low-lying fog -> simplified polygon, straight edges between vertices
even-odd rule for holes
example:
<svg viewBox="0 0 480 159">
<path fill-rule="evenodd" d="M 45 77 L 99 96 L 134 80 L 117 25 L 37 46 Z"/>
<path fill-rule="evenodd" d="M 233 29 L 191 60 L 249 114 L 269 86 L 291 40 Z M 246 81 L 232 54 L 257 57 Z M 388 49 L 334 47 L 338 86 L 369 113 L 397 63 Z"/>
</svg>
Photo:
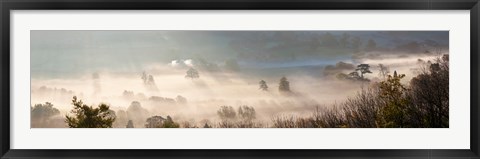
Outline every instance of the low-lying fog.
<svg viewBox="0 0 480 159">
<path fill-rule="evenodd" d="M 284 58 L 292 55 L 287 53 L 277 60 L 267 61 L 249 59 L 238 53 L 225 57 L 209 58 L 216 55 L 207 55 L 203 57 L 188 56 L 190 51 L 185 48 L 183 56 L 159 57 L 134 63 L 130 61 L 111 61 L 116 59 L 115 54 L 110 53 L 111 57 L 101 55 L 107 64 L 102 65 L 96 69 L 79 64 L 69 67 L 71 72 L 65 73 L 56 73 L 50 65 L 44 67 L 36 62 L 35 55 L 50 62 L 55 61 L 55 54 L 47 55 L 39 54 L 58 47 L 62 50 L 78 49 L 79 46 L 68 48 L 51 45 L 46 49 L 33 41 L 44 33 L 40 31 L 32 35 L 32 56 L 31 105 L 49 102 L 61 112 L 58 118 L 64 118 L 72 108 L 72 97 L 76 96 L 86 104 L 96 106 L 101 103 L 107 103 L 114 112 L 127 111 L 134 101 L 138 101 L 146 111 L 142 116 L 130 117 L 136 127 L 143 127 L 147 118 L 156 115 L 165 116 L 169 115 L 177 122 L 189 121 L 200 126 L 207 121 L 214 123 L 220 119 L 217 115 L 217 110 L 222 106 L 232 106 L 236 109 L 240 106 L 247 105 L 255 108 L 257 120 L 268 124 L 273 116 L 281 114 L 309 114 L 317 107 L 331 107 L 338 103 L 343 102 L 347 97 L 355 95 L 362 87 L 361 83 L 336 79 L 335 75 L 327 75 L 325 71 L 327 66 L 333 67 L 333 72 L 347 74 L 355 70 L 356 66 L 360 64 L 369 64 L 372 73 L 364 76 L 374 82 L 381 80 L 378 64 L 382 64 L 388 67 L 391 73 L 395 71 L 406 75 L 405 81 L 406 85 L 421 65 L 420 59 L 427 61 L 439 56 L 432 53 L 423 53 L 413 54 L 400 49 L 394 50 L 387 54 L 382 52 L 381 46 L 387 46 L 392 44 L 379 41 L 376 50 L 365 51 L 359 56 L 348 47 L 335 58 L 331 55 L 327 56 L 308 55 L 295 57 L 292 59 Z M 282 77 L 286 77 L 290 85 L 291 94 L 282 94 L 279 90 L 279 82 Z M 186 75 L 190 67 L 198 71 L 199 78 L 192 78 Z M 230 48 L 241 47 L 247 45 L 258 46 L 246 42 L 238 41 L 234 45 L 230 44 Z M 137 65 L 132 69 L 121 69 L 109 68 L 110 63 L 112 68 L 121 65 Z M 261 90 L 258 83 L 262 80 L 266 81 L 268 91 Z M 340 68 L 339 62 L 350 64 L 355 68 Z M 118 121 L 114 127 L 125 127 L 127 121 Z M 58 58 L 66 65 L 74 58 Z M 176 36 L 166 34 L 162 41 L 174 39 Z M 214 50 L 215 42 L 207 49 L 199 49 L 204 52 Z M 95 58 L 96 54 L 90 54 L 86 59 L 101 61 Z M 321 53 L 322 47 L 308 51 Z M 340 38 L 342 34 L 334 33 L 334 37 Z M 211 41 L 226 40 L 219 38 L 212 38 Z M 365 35 L 350 33 L 367 39 Z M 266 45 L 284 45 L 279 42 Z M 262 51 L 275 52 L 273 48 Z M 62 33 L 63 37 L 68 37 L 67 33 Z M 96 49 L 89 46 L 87 50 Z M 332 48 L 323 47 L 325 51 Z M 270 54 L 268 59 L 274 59 Z M 127 42 L 127 45 L 135 45 Z M 143 59 L 149 57 L 137 57 Z M 96 43 L 90 45 L 101 45 Z"/>
<path fill-rule="evenodd" d="M 164 116 L 169 115 L 176 120 L 183 121 L 198 121 L 205 120 L 214 121 L 218 120 L 216 112 L 223 105 L 236 107 L 244 105 L 253 106 L 256 111 L 258 120 L 269 121 L 273 115 L 284 114 L 297 114 L 310 113 L 317 106 L 327 107 L 333 105 L 337 102 L 341 102 L 361 89 L 361 83 L 339 80 L 333 77 L 323 75 L 324 66 L 319 66 L 275 68 L 261 68 L 255 69 L 240 65 L 239 71 L 232 71 L 222 70 L 214 72 L 205 72 L 199 71 L 199 78 L 185 78 L 188 67 L 177 67 L 166 64 L 158 64 L 145 70 L 145 74 L 153 75 L 155 83 L 153 86 L 145 84 L 141 77 L 144 72 L 114 73 L 106 71 L 93 73 L 67 79 L 32 79 L 32 104 L 50 102 L 65 115 L 72 109 L 71 101 L 73 96 L 77 96 L 89 105 L 97 105 L 101 103 L 106 103 L 115 111 L 122 110 L 126 111 L 133 101 L 139 101 L 142 107 L 148 110 L 149 114 L 143 118 L 147 118 L 154 115 Z M 395 58 L 376 60 L 362 60 L 362 63 L 367 63 L 371 65 L 372 74 L 366 74 L 365 77 L 377 82 L 381 78 L 378 74 L 378 64 L 383 64 L 398 72 L 406 75 L 406 81 L 413 77 L 416 68 L 420 67 L 418 59 L 430 59 L 434 57 Z M 281 94 L 278 89 L 280 79 L 284 75 L 290 83 L 291 95 Z M 259 87 L 260 80 L 265 80 L 269 91 L 262 91 Z M 186 98 L 186 103 L 179 102 L 179 96 Z M 155 100 L 154 97 L 169 98 L 165 100 Z M 343 70 L 344 74 L 354 70 Z M 144 120 L 136 124 L 144 123 Z"/>
</svg>

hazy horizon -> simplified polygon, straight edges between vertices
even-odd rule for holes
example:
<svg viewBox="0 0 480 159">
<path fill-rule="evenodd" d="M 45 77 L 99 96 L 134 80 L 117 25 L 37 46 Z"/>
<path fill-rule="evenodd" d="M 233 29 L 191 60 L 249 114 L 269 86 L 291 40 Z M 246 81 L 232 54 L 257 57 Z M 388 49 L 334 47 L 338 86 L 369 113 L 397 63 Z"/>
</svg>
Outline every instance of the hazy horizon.
<svg viewBox="0 0 480 159">
<path fill-rule="evenodd" d="M 379 64 L 387 66 L 391 72 L 396 71 L 407 76 L 401 81 L 408 86 L 410 80 L 417 75 L 423 61 L 433 60 L 444 54 L 448 54 L 449 36 L 448 31 L 48 31 L 36 30 L 31 32 L 31 106 L 49 102 L 61 112 L 56 118 L 61 119 L 66 115 L 71 115 L 72 97 L 76 96 L 88 105 L 108 104 L 120 119 L 119 111 L 127 112 L 124 119 L 115 121 L 114 127 L 125 127 L 127 120 L 133 120 L 135 127 L 143 127 L 148 117 L 157 115 L 162 117 L 171 116 L 174 121 L 194 123 L 201 127 L 205 123 L 216 123 L 222 120 L 216 112 L 222 106 L 231 106 L 236 109 L 240 106 L 249 106 L 255 108 L 256 114 L 255 121 L 265 125 L 271 125 L 270 120 L 275 116 L 287 114 L 308 115 L 317 107 L 328 108 L 338 105 L 368 86 L 363 82 L 355 82 L 337 79 L 339 74 L 348 74 L 361 64 L 369 64 L 371 72 L 363 77 L 372 83 L 382 81 L 385 76 L 379 76 Z M 288 95 L 279 91 L 281 77 L 286 77 L 289 83 Z M 132 116 L 128 111 L 135 106 L 134 101 L 138 101 L 140 105 L 141 115 Z M 268 90 L 261 90 L 258 83 L 263 80 L 268 86 Z M 190 68 L 198 71 L 198 77 L 188 76 Z"/>
</svg>

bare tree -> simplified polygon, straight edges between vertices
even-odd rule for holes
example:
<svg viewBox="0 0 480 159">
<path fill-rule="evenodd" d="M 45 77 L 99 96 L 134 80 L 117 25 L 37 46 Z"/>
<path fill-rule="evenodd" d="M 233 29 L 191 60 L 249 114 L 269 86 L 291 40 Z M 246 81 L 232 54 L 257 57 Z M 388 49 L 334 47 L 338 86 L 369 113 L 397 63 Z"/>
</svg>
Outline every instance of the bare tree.
<svg viewBox="0 0 480 159">
<path fill-rule="evenodd" d="M 233 107 L 231 106 L 221 106 L 219 110 L 217 111 L 217 115 L 222 119 L 235 119 L 236 117 L 236 113 Z"/>
<path fill-rule="evenodd" d="M 386 78 L 390 72 L 389 68 L 386 66 L 382 64 L 379 64 L 378 67 L 379 67 L 379 71 L 378 75 L 384 79 L 386 79 Z"/>
</svg>

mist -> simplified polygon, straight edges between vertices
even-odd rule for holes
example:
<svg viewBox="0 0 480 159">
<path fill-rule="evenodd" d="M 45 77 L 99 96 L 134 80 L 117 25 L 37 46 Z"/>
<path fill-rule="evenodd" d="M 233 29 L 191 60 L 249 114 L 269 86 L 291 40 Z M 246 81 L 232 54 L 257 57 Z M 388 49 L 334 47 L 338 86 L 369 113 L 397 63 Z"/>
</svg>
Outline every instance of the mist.
<svg viewBox="0 0 480 159">
<path fill-rule="evenodd" d="M 445 37 L 444 32 L 436 32 L 406 33 L 399 35 L 380 32 L 346 32 L 355 37 L 378 40 L 374 48 L 369 48 L 368 41 L 355 48 L 351 42 L 340 44 L 341 38 L 345 32 L 260 32 L 262 36 L 250 32 L 178 31 L 32 31 L 32 53 L 31 106 L 48 102 L 61 112 L 53 117 L 62 118 L 72 113 L 72 97 L 76 96 L 86 104 L 96 106 L 103 103 L 109 106 L 118 115 L 113 127 L 124 128 L 131 119 L 135 128 L 145 127 L 146 120 L 153 116 L 171 117 L 175 122 L 192 124 L 200 127 L 207 123 L 214 125 L 222 120 L 217 111 L 223 106 L 231 106 L 236 109 L 241 106 L 254 107 L 256 114 L 255 121 L 269 127 L 274 117 L 287 114 L 300 116 L 311 115 L 316 108 L 329 108 L 344 102 L 346 98 L 353 96 L 364 89 L 364 83 L 341 80 L 325 73 L 326 68 L 342 62 L 355 67 L 360 64 L 369 64 L 372 73 L 364 76 L 372 82 L 381 81 L 378 65 L 382 64 L 388 67 L 391 72 L 396 71 L 406 75 L 402 82 L 406 83 L 417 74 L 416 70 L 425 62 L 437 58 L 439 54 L 430 53 L 429 48 L 443 48 L 442 54 L 448 54 L 448 41 L 442 40 L 431 42 L 434 37 Z M 423 49 L 417 48 L 408 50 L 393 44 L 396 42 L 404 44 L 414 41 L 429 41 L 431 45 L 422 42 Z M 315 36 L 323 37 L 332 36 L 338 44 L 330 48 L 331 38 L 317 44 L 316 49 L 311 46 L 316 40 Z M 289 93 L 282 93 L 280 88 L 282 76 L 289 81 Z M 356 70 L 349 68 L 334 68 L 334 74 L 343 73 L 347 74 Z M 58 121 L 46 127 L 67 127 L 66 123 L 60 125 Z M 269 88 L 265 90 L 260 89 L 259 84 L 263 80 Z M 198 76 L 189 76 L 190 69 L 196 70 Z M 379 40 L 394 36 L 395 40 Z M 256 39 L 256 43 L 251 43 L 251 39 Z M 281 33 L 292 33 L 287 35 Z"/>
</svg>

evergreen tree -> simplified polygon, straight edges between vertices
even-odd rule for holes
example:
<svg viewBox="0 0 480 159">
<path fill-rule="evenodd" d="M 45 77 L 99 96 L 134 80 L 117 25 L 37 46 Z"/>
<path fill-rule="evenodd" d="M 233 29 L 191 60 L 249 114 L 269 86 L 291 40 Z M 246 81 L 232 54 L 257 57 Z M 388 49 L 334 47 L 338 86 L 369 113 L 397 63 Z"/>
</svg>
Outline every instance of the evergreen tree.
<svg viewBox="0 0 480 159">
<path fill-rule="evenodd" d="M 126 126 L 126 128 L 134 128 L 133 121 L 132 120 L 128 120 L 128 122 Z"/>
<path fill-rule="evenodd" d="M 260 89 L 264 91 L 268 91 L 268 87 L 266 81 L 262 80 L 259 82 L 260 87 L 259 85 L 259 89 Z"/>
<path fill-rule="evenodd" d="M 369 68 L 370 68 L 369 64 L 360 64 L 359 66 L 358 64 L 356 71 L 360 71 L 360 76 L 362 80 L 365 80 L 364 75 L 364 74 L 368 73 L 372 73 Z"/>
<path fill-rule="evenodd" d="M 279 91 L 282 92 L 290 92 L 290 87 L 289 82 L 286 77 L 282 77 L 280 80 L 279 87 Z"/>
<path fill-rule="evenodd" d="M 77 100 L 77 96 L 73 96 L 72 105 L 73 103 L 74 109 L 70 111 L 75 115 L 71 116 L 66 115 L 66 120 L 65 120 L 70 128 L 111 128 L 113 123 L 115 120 L 115 113 L 109 109 L 109 106 L 105 104 L 100 104 L 97 109 L 91 106 L 85 105 L 81 100 Z"/>
<path fill-rule="evenodd" d="M 211 128 L 210 124 L 209 126 L 208 123 L 205 123 L 204 127 L 202 128 Z"/>
</svg>

